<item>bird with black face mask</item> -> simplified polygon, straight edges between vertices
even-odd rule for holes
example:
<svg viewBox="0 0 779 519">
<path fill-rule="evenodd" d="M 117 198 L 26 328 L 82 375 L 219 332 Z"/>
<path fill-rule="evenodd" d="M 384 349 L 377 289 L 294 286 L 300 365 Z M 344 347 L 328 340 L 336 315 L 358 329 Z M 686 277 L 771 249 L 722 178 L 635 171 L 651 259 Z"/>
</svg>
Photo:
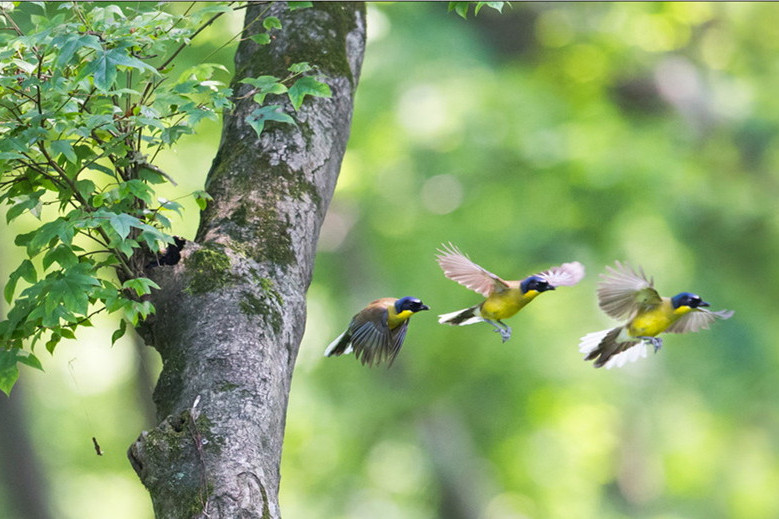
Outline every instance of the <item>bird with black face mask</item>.
<svg viewBox="0 0 779 519">
<path fill-rule="evenodd" d="M 472 261 L 451 243 L 438 250 L 437 261 L 447 277 L 487 298 L 477 305 L 461 310 L 439 316 L 439 323 L 461 326 L 487 321 L 500 335 L 504 343 L 511 337 L 512 329 L 501 320 L 512 316 L 543 292 L 553 290 L 557 287 L 577 284 L 584 277 L 584 266 L 578 262 L 565 263 L 519 281 L 507 281 L 481 267 Z"/>
<path fill-rule="evenodd" d="M 600 308 L 608 315 L 617 319 L 627 319 L 627 323 L 621 326 L 588 334 L 580 339 L 579 350 L 585 354 L 585 360 L 594 360 L 594 367 L 619 367 L 647 356 L 647 345 L 653 346 L 655 353 L 661 348 L 663 341 L 656 336 L 662 332 L 675 333 L 686 333 L 706 329 L 717 319 L 728 319 L 735 313 L 729 310 L 711 311 L 705 308 L 711 306 L 699 296 L 688 292 L 682 292 L 670 298 L 660 296 L 653 286 L 653 279 L 648 279 L 642 269 L 637 270 L 616 261 L 616 267 L 607 267 L 607 274 L 601 274 L 602 280 L 599 284 L 597 293 Z"/>
<path fill-rule="evenodd" d="M 392 298 L 384 298 L 373 301 L 353 317 L 346 331 L 337 337 L 326 349 L 324 353 L 324 357 L 337 356 L 353 352 L 360 361 L 371 366 L 385 361 L 389 366 L 393 363 L 403 344 L 409 323 L 409 318 L 417 312 L 430 309 L 420 300 L 413 297 L 404 297 L 400 299 Z"/>
</svg>

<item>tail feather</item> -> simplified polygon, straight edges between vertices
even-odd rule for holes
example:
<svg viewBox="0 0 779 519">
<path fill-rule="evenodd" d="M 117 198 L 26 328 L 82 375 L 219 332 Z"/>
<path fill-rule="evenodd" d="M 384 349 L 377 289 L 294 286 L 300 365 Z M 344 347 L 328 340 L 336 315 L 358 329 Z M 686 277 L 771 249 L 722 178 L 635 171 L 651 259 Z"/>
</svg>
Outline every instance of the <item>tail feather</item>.
<svg viewBox="0 0 779 519">
<path fill-rule="evenodd" d="M 609 329 L 590 333 L 580 339 L 579 349 L 585 356 L 585 361 L 594 360 L 595 368 L 602 367 L 609 369 L 616 367 L 621 367 L 630 362 L 634 362 L 639 359 L 647 356 L 647 350 L 646 343 L 641 340 L 619 340 L 624 327 L 618 327 L 613 329 Z"/>
<path fill-rule="evenodd" d="M 352 337 L 348 330 L 340 335 L 329 344 L 324 353 L 324 357 L 337 356 L 350 353 L 354 350 L 351 345 L 351 339 Z"/>
<path fill-rule="evenodd" d="M 484 319 L 477 314 L 478 306 L 479 305 L 445 314 L 439 315 L 438 323 L 459 326 L 472 324 L 484 321 Z"/>
</svg>

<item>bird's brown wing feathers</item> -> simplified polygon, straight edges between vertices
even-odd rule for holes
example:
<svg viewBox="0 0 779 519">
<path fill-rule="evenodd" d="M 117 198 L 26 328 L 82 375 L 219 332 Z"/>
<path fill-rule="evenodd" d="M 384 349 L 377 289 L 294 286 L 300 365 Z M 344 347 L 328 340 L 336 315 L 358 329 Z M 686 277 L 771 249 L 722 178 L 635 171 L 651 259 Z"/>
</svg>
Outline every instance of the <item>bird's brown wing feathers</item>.
<svg viewBox="0 0 779 519">
<path fill-rule="evenodd" d="M 350 329 L 352 333 L 351 342 L 355 356 L 364 364 L 372 365 L 383 360 L 390 346 L 390 331 L 387 325 L 387 318 L 388 312 L 386 306 L 378 304 L 381 300 L 377 300 L 370 304 L 356 315 L 350 324 Z"/>
<path fill-rule="evenodd" d="M 455 246 L 450 243 L 441 247 L 436 258 L 446 277 L 486 297 L 496 291 L 508 289 L 508 284 L 505 280 L 481 267 L 472 261 Z"/>
<path fill-rule="evenodd" d="M 404 341 L 408 327 L 409 321 L 407 320 L 389 332 L 392 333 L 388 342 L 389 347 L 385 352 L 384 359 L 388 363 L 388 367 L 391 366 L 400 351 Z"/>
<path fill-rule="evenodd" d="M 601 275 L 602 279 L 597 290 L 599 305 L 602 310 L 612 317 L 619 319 L 631 317 L 640 309 L 655 306 L 661 303 L 662 299 L 653 287 L 653 281 L 647 278 L 642 269 L 636 270 L 629 266 L 616 261 L 616 267 L 606 267 L 607 273 Z"/>
</svg>

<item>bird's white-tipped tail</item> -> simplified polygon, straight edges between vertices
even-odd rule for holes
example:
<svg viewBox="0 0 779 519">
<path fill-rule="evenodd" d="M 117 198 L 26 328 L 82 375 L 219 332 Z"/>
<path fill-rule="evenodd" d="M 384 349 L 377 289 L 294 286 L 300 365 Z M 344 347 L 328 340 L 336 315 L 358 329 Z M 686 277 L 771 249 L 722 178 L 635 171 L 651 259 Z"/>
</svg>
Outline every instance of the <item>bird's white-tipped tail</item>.
<svg viewBox="0 0 779 519">
<path fill-rule="evenodd" d="M 324 357 L 328 357 L 334 354 L 335 351 L 339 344 L 342 340 L 347 332 L 341 334 L 328 345 L 324 353 Z M 336 355 L 347 354 L 352 353 L 353 349 L 351 343 L 341 352 Z"/>
<path fill-rule="evenodd" d="M 628 363 L 637 361 L 638 359 L 647 357 L 647 343 L 643 340 L 619 353 L 612 355 L 603 365 L 606 369 L 610 369 L 614 367 L 621 367 Z M 579 344 L 579 351 L 585 355 L 585 358 L 599 348 L 603 340 L 613 329 L 607 329 L 590 333 L 582 337 Z"/>
<path fill-rule="evenodd" d="M 644 340 L 620 353 L 613 355 L 604 365 L 605 369 L 610 369 L 614 367 L 620 368 L 621 367 L 628 363 L 634 362 L 641 358 L 647 358 L 647 344 Z"/>
<path fill-rule="evenodd" d="M 586 356 L 596 350 L 607 334 L 612 330 L 609 329 L 589 333 L 580 339 L 579 347 L 579 351 Z"/>
<path fill-rule="evenodd" d="M 438 322 L 442 324 L 448 324 L 460 326 L 473 324 L 484 321 L 483 318 L 473 314 L 474 308 L 468 308 L 466 309 L 460 310 L 453 312 L 439 315 Z"/>
</svg>

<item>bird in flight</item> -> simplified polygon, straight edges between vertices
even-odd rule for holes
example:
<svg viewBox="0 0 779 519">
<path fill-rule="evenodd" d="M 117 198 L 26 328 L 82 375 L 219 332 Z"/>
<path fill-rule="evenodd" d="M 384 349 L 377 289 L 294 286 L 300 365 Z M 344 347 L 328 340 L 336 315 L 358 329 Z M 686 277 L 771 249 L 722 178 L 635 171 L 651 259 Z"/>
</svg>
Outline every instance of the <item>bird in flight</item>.
<svg viewBox="0 0 779 519">
<path fill-rule="evenodd" d="M 326 349 L 324 353 L 324 357 L 337 356 L 353 352 L 358 359 L 364 364 L 372 365 L 385 362 L 390 366 L 394 361 L 402 346 L 408 329 L 409 319 L 415 313 L 430 309 L 420 300 L 413 297 L 398 298 L 382 298 L 371 302 L 353 317 L 347 329 L 332 342 Z"/>
<path fill-rule="evenodd" d="M 488 271 L 472 261 L 456 247 L 450 243 L 438 250 L 437 260 L 446 277 L 486 297 L 481 303 L 474 306 L 439 316 L 439 323 L 461 326 L 482 322 L 489 323 L 505 342 L 511 337 L 512 329 L 502 321 L 514 315 L 540 294 L 560 286 L 576 285 L 583 277 L 585 270 L 582 264 L 574 261 L 550 268 L 544 271 L 517 281 L 507 281 Z"/>
<path fill-rule="evenodd" d="M 588 334 L 580 339 L 579 350 L 585 354 L 585 360 L 594 360 L 594 367 L 619 367 L 647 356 L 647 345 L 653 346 L 655 352 L 662 348 L 663 340 L 656 335 L 664 332 L 673 333 L 684 333 L 707 329 L 716 319 L 729 319 L 735 312 L 728 310 L 711 311 L 707 309 L 710 305 L 699 296 L 689 292 L 682 292 L 672 297 L 661 297 L 641 268 L 637 271 L 630 266 L 617 261 L 615 267 L 607 267 L 597 290 L 599 307 L 612 318 L 627 320 L 624 325 Z"/>
</svg>

